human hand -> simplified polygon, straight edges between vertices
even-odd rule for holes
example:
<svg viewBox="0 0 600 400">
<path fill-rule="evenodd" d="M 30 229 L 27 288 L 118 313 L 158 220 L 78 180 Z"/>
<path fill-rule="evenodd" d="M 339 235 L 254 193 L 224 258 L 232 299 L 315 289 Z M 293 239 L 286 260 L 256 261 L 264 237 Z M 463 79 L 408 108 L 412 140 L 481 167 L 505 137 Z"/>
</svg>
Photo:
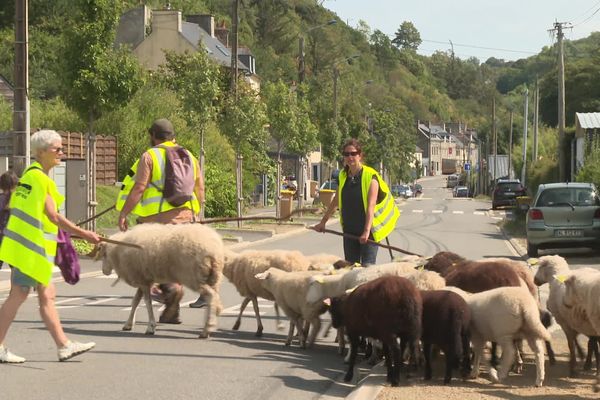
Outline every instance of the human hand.
<svg viewBox="0 0 600 400">
<path fill-rule="evenodd" d="M 369 236 L 369 231 L 366 231 L 361 234 L 359 238 L 359 242 L 362 244 L 366 244 L 368 240 Z"/>
<path fill-rule="evenodd" d="M 119 228 L 122 232 L 127 231 L 128 227 L 126 216 L 122 214 L 119 215 L 118 224 Z"/>
<path fill-rule="evenodd" d="M 85 230 L 81 236 L 82 236 L 82 238 L 89 242 L 93 244 L 97 244 L 100 243 L 101 239 L 99 235 L 92 231 Z"/>
<path fill-rule="evenodd" d="M 312 229 L 318 232 L 324 232 L 325 226 L 326 224 L 327 223 L 322 221 L 312 227 Z"/>
</svg>

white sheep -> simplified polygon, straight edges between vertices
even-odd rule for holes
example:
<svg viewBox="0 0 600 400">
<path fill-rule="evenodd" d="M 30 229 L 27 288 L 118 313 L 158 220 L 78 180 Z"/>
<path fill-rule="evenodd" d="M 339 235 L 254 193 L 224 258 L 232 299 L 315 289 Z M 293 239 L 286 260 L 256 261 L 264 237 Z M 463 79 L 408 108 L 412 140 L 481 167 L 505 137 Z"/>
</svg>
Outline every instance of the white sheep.
<svg viewBox="0 0 600 400">
<path fill-rule="evenodd" d="M 460 289 L 453 287 L 446 287 L 446 290 L 451 290 L 461 295 L 467 302 L 471 310 L 471 339 L 473 346 L 474 357 L 471 377 L 476 378 L 479 373 L 479 368 L 484 346 L 487 341 L 493 341 L 499 343 L 503 349 L 498 372 L 491 366 L 490 373 L 491 381 L 498 382 L 506 378 L 515 358 L 515 351 L 514 340 L 518 338 L 525 338 L 534 353 L 536 366 L 536 386 L 542 386 L 545 375 L 544 360 L 544 345 L 543 340 L 550 340 L 550 334 L 541 323 L 537 304 L 524 285 L 520 287 L 502 287 L 474 294 L 470 294 Z"/>
<path fill-rule="evenodd" d="M 300 344 L 302 348 L 310 347 L 313 345 L 321 325 L 319 316 L 327 310 L 326 305 L 321 301 L 310 303 L 306 301 L 306 295 L 311 277 L 320 271 L 304 271 L 288 272 L 275 268 L 269 268 L 267 271 L 257 274 L 256 277 L 265 288 L 273 294 L 276 302 L 281 308 L 290 320 L 290 325 L 288 335 L 285 344 L 290 346 L 295 326 L 297 328 Z M 312 328 L 307 340 L 308 323 Z M 303 321 L 307 323 L 306 328 L 303 325 Z"/>
<path fill-rule="evenodd" d="M 583 268 L 574 270 L 570 270 L 569 266 L 565 259 L 557 255 L 552 256 L 544 256 L 540 258 L 537 264 L 538 268 L 534 281 L 536 285 L 540 286 L 548 282 L 550 289 L 547 304 L 547 308 L 553 315 L 565 334 L 569 348 L 570 355 L 569 362 L 571 376 L 575 376 L 576 352 L 576 346 L 578 346 L 576 338 L 579 333 L 592 337 L 598 335 L 595 331 L 581 306 L 577 305 L 573 307 L 566 307 L 564 303 L 564 299 L 566 288 L 563 282 L 565 278 L 572 275 L 591 274 L 598 274 L 598 271 L 591 268 Z"/>
<path fill-rule="evenodd" d="M 278 250 L 250 250 L 238 254 L 231 251 L 226 251 L 223 273 L 236 288 L 239 294 L 244 297 L 237 319 L 233 327 L 234 330 L 238 330 L 241 323 L 241 316 L 249 302 L 252 301 L 257 323 L 257 327 L 256 336 L 262 336 L 263 326 L 260 316 L 257 298 L 259 297 L 273 302 L 274 298 L 270 291 L 263 287 L 255 277 L 256 274 L 263 272 L 272 267 L 287 271 L 305 271 L 309 269 L 311 265 L 311 260 L 298 251 Z M 283 327 L 279 321 L 279 313 L 277 303 L 275 306 L 278 330 Z"/>
<path fill-rule="evenodd" d="M 597 301 L 600 297 L 600 273 L 589 273 L 575 274 L 571 273 L 569 277 L 565 280 L 565 293 L 563 299 L 563 304 L 568 308 L 578 310 L 587 317 L 596 336 L 600 336 L 600 306 Z M 596 377 L 597 379 L 593 389 L 596 392 L 600 391 L 600 371 L 597 371 Z"/>
<path fill-rule="evenodd" d="M 142 246 L 142 250 L 130 247 L 107 243 L 101 243 L 98 248 L 96 258 L 102 258 L 104 275 L 110 275 L 113 269 L 118 277 L 129 285 L 138 289 L 133 299 L 129 317 L 122 330 L 130 331 L 134 324 L 136 310 L 143 295 L 147 307 L 149 319 L 146 334 L 154 334 L 156 326 L 150 295 L 150 287 L 155 283 L 166 283 L 177 282 L 201 294 L 206 300 L 208 305 L 204 327 L 200 337 L 206 338 L 216 327 L 216 317 L 222 309 L 219 293 L 219 286 L 223 267 L 224 249 L 221 237 L 213 228 L 199 224 L 164 225 L 160 224 L 141 224 L 128 231 L 112 235 L 110 239 L 136 244 Z"/>
</svg>

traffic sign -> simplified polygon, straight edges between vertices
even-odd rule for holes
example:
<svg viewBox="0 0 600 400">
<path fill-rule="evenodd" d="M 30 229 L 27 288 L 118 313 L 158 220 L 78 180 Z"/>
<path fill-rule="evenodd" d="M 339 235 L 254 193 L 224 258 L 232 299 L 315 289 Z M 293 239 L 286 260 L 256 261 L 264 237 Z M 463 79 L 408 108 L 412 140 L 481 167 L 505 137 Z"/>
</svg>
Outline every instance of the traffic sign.
<svg viewBox="0 0 600 400">
<path fill-rule="evenodd" d="M 470 171 L 471 167 L 470 162 L 469 164 L 468 162 L 464 164 L 464 167 L 465 171 Z"/>
</svg>

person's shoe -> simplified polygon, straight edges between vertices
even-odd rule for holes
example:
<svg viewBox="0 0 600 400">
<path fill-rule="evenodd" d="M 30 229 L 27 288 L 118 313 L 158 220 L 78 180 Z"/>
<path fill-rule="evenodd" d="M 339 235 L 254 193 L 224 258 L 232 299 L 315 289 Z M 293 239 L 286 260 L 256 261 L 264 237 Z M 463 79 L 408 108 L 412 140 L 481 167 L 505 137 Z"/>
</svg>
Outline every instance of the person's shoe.
<svg viewBox="0 0 600 400">
<path fill-rule="evenodd" d="M 201 295 L 194 303 L 190 303 L 189 306 L 191 308 L 202 308 L 207 306 L 207 304 L 203 297 Z"/>
<path fill-rule="evenodd" d="M 9 350 L 2 345 L 0 345 L 0 363 L 22 363 L 26 361 L 26 359 L 18 356 L 9 351 Z"/>
<path fill-rule="evenodd" d="M 90 350 L 95 347 L 96 344 L 94 342 L 84 343 L 76 342 L 72 341 L 68 341 L 66 345 L 58 349 L 58 355 L 59 361 L 65 361 L 74 357 Z"/>
</svg>

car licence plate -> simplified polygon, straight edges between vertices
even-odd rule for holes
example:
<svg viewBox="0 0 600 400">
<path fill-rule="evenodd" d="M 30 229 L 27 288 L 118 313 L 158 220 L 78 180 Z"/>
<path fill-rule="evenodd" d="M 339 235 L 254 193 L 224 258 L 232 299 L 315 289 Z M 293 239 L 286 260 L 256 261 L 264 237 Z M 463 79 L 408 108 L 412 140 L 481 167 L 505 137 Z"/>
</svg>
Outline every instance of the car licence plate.
<svg viewBox="0 0 600 400">
<path fill-rule="evenodd" d="M 558 230 L 555 230 L 555 236 L 558 237 L 582 237 L 583 235 L 583 230 L 567 229 L 562 229 Z"/>
</svg>

